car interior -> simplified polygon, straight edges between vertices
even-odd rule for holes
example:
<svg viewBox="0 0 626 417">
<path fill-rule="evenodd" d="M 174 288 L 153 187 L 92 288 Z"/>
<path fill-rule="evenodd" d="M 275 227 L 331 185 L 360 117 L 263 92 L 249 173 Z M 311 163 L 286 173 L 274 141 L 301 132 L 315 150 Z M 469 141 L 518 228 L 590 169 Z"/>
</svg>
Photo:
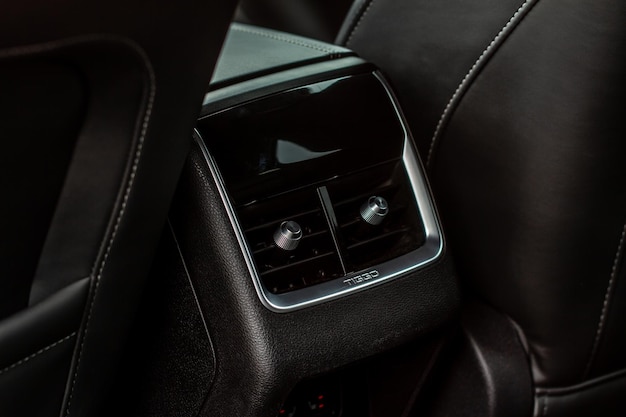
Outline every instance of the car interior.
<svg viewBox="0 0 626 417">
<path fill-rule="evenodd" d="M 584 2 L 573 0 L 182 0 L 175 2 L 136 0 L 100 2 L 32 0 L 3 4 L 0 20 L 0 130 L 3 140 L 0 273 L 0 417 L 472 417 L 626 416 L 626 123 L 626 2 L 615 0 Z"/>
</svg>

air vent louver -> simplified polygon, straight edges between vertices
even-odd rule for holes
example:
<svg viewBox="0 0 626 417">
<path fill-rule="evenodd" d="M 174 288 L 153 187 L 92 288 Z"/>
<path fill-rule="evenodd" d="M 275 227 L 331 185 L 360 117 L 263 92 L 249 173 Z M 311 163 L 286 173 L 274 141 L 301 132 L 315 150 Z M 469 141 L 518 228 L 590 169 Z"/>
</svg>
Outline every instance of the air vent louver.
<svg viewBox="0 0 626 417">
<path fill-rule="evenodd" d="M 344 254 L 349 271 L 358 271 L 405 254 L 420 247 L 424 241 L 424 232 L 405 170 L 399 161 L 380 165 L 337 180 L 328 186 L 330 195 L 333 200 L 339 231 L 344 243 Z M 380 224 L 372 225 L 361 219 L 360 208 L 371 196 L 379 196 L 385 198 L 389 211 Z"/>
<path fill-rule="evenodd" d="M 329 181 L 327 186 L 329 199 L 325 214 L 317 187 L 310 187 L 286 193 L 258 202 L 253 202 L 239 208 L 240 220 L 261 281 L 270 292 L 277 294 L 288 292 L 335 279 L 397 257 L 416 249 L 424 242 L 424 234 L 405 171 L 401 161 L 394 161 L 363 170 L 357 173 Z M 274 234 L 283 222 L 294 221 L 302 228 L 302 237 L 296 249 L 284 250 L 277 246 L 273 239 Z M 390 207 L 388 213 L 380 224 L 372 225 L 361 219 L 360 208 L 371 196 L 382 196 Z M 329 221 L 329 217 L 336 217 L 337 225 Z"/>
<path fill-rule="evenodd" d="M 255 202 L 239 209 L 239 216 L 260 277 L 268 290 L 276 294 L 301 288 L 342 276 L 343 272 L 324 214 L 314 188 L 309 188 L 274 197 L 261 202 Z M 285 221 L 295 221 L 302 229 L 303 235 L 296 249 L 292 250 L 284 250 L 277 246 L 273 239 L 274 232 Z"/>
</svg>

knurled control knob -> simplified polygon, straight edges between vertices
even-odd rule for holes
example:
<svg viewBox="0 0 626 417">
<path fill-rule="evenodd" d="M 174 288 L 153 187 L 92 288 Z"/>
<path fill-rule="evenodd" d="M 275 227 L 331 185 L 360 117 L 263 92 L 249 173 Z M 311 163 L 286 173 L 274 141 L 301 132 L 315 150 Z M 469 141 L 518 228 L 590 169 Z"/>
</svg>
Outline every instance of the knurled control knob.
<svg viewBox="0 0 626 417">
<path fill-rule="evenodd" d="M 276 245 L 280 248 L 288 251 L 296 249 L 302 237 L 302 230 L 300 226 L 297 222 L 293 221 L 283 221 L 275 232 L 273 237 Z"/>
<path fill-rule="evenodd" d="M 383 197 L 377 196 L 371 196 L 368 201 L 363 204 L 360 209 L 360 213 L 363 220 L 368 223 L 372 225 L 376 225 L 380 224 L 385 217 L 389 211 L 387 201 Z"/>
</svg>

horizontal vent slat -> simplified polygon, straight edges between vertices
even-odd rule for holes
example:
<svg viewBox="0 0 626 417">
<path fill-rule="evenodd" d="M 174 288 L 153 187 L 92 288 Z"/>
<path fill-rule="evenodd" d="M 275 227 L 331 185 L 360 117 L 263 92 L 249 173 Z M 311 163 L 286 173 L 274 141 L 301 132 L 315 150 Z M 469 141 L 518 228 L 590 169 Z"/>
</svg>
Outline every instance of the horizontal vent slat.
<svg viewBox="0 0 626 417">
<path fill-rule="evenodd" d="M 363 193 L 360 193 L 359 195 L 344 199 L 338 201 L 334 203 L 334 207 L 339 210 L 345 206 L 355 203 L 360 203 L 366 201 L 370 196 L 380 194 L 389 194 L 394 192 L 397 187 L 391 185 L 386 186 Z"/>
<path fill-rule="evenodd" d="M 270 269 L 259 274 L 264 277 L 272 274 L 278 272 L 283 271 L 290 268 L 293 268 L 304 265 L 307 263 L 322 259 L 326 257 L 330 257 L 334 254 L 332 252 L 328 252 L 316 256 L 300 260 L 293 263 L 284 265 Z"/>
<path fill-rule="evenodd" d="M 252 255 L 260 255 L 265 253 L 274 249 L 279 250 L 276 246 L 274 243 L 271 244 L 262 248 L 257 249 L 253 249 L 252 253 L 254 254 Z M 327 234 L 328 234 L 328 232 L 323 230 L 316 232 L 303 236 L 301 240 L 301 244 L 305 242 L 310 239 Z M 260 242 L 261 244 L 264 242 Z"/>
<path fill-rule="evenodd" d="M 264 229 L 268 228 L 272 228 L 276 227 L 276 225 L 281 223 L 286 216 L 269 221 L 267 221 L 261 224 L 257 225 L 244 229 L 245 233 L 253 232 Z M 306 211 L 292 214 L 287 218 L 291 219 L 295 219 L 312 215 L 318 214 L 322 213 L 320 209 L 313 209 Z"/>
<path fill-rule="evenodd" d="M 346 218 L 341 221 L 339 223 L 339 228 L 344 229 L 349 228 L 358 224 L 362 224 L 363 222 L 361 218 L 357 214 L 353 214 L 348 220 L 347 216 L 341 216 Z M 407 206 L 393 206 L 389 211 L 387 217 L 392 218 L 396 217 L 396 214 L 406 210 Z M 355 211 L 357 210 L 352 210 Z"/>
<path fill-rule="evenodd" d="M 387 232 L 358 242 L 348 246 L 348 249 L 351 250 L 356 249 L 365 245 L 377 242 L 378 241 L 393 237 L 393 236 L 410 232 L 411 229 L 408 227 L 404 227 L 402 228 Z"/>
</svg>

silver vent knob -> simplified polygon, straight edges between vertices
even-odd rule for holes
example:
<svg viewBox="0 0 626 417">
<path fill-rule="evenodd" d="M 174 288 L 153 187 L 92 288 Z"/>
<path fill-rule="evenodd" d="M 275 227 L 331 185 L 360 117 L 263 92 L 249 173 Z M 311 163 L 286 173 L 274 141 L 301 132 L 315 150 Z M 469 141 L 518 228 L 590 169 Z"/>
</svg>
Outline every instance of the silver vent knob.
<svg viewBox="0 0 626 417">
<path fill-rule="evenodd" d="M 360 209 L 360 213 L 363 220 L 368 223 L 372 225 L 376 225 L 380 224 L 389 211 L 387 201 L 383 197 L 377 196 L 371 196 L 368 201 L 363 204 Z"/>
<path fill-rule="evenodd" d="M 273 237 L 276 245 L 280 248 L 288 251 L 296 249 L 302 237 L 302 230 L 299 224 L 294 221 L 283 221 L 275 232 Z"/>
</svg>

